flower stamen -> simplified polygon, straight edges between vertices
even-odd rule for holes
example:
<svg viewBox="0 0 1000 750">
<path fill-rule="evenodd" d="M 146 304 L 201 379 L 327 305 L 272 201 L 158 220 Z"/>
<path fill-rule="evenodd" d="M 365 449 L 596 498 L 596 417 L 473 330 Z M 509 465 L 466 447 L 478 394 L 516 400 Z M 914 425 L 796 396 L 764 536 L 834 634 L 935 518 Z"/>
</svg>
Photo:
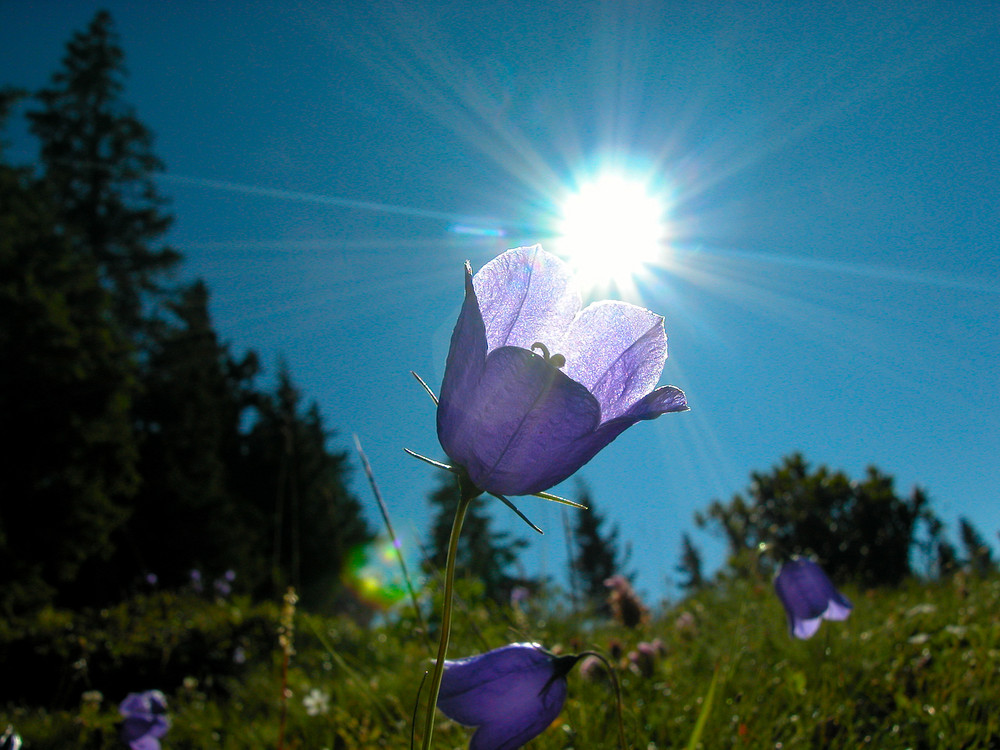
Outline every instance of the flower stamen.
<svg viewBox="0 0 1000 750">
<path fill-rule="evenodd" d="M 544 359 L 555 367 L 560 368 L 564 366 L 566 362 L 565 358 L 563 355 L 556 353 L 550 355 L 547 347 L 540 342 L 534 342 L 529 349 L 534 352 L 537 349 L 539 349 Z"/>
</svg>

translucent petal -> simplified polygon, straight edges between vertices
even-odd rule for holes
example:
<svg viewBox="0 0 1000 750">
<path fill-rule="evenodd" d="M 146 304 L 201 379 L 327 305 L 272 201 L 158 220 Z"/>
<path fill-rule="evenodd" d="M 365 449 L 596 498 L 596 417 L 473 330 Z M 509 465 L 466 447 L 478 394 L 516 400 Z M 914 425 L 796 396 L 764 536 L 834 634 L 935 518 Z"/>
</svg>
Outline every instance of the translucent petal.
<svg viewBox="0 0 1000 750">
<path fill-rule="evenodd" d="M 515 346 L 528 349 L 536 342 L 544 343 L 552 352 L 554 344 L 562 338 L 581 306 L 580 296 L 572 280 L 572 274 L 564 262 L 535 245 L 507 251 L 490 261 L 477 272 L 473 280 L 485 328 L 489 351 L 505 346 Z"/>
<path fill-rule="evenodd" d="M 667 355 L 667 346 L 662 317 L 640 307 L 623 302 L 605 301 L 588 305 L 574 320 L 566 335 L 555 348 L 566 357 L 565 372 L 572 378 L 588 388 L 601 405 L 602 421 L 607 421 L 624 413 L 633 404 L 652 390 L 661 376 Z"/>
</svg>

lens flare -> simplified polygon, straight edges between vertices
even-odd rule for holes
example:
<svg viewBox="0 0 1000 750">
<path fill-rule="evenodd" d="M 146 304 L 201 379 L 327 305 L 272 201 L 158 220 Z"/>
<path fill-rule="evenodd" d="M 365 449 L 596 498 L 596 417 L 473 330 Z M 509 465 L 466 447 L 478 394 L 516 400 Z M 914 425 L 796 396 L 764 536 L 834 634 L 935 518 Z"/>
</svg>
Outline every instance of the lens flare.
<svg viewBox="0 0 1000 750">
<path fill-rule="evenodd" d="M 407 590 L 399 565 L 399 551 L 388 538 L 379 537 L 371 543 L 357 546 L 350 551 L 344 577 L 344 583 L 363 601 L 371 606 L 384 610 L 392 607 L 407 596 Z"/>
</svg>

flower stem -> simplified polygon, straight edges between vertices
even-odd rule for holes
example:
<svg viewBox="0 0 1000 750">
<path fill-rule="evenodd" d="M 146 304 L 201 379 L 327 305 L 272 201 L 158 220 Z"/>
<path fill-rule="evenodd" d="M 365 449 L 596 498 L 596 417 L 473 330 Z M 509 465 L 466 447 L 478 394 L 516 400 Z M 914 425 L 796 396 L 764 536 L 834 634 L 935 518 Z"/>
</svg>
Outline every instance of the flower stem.
<svg viewBox="0 0 1000 750">
<path fill-rule="evenodd" d="M 430 750 L 433 732 L 435 711 L 443 674 L 444 664 L 450 639 L 455 569 L 460 532 L 469 506 L 476 495 L 470 495 L 463 487 L 452 526 L 447 553 L 444 598 L 441 617 L 439 647 L 431 679 L 427 709 L 425 717 L 422 745 L 422 750 Z"/>
</svg>

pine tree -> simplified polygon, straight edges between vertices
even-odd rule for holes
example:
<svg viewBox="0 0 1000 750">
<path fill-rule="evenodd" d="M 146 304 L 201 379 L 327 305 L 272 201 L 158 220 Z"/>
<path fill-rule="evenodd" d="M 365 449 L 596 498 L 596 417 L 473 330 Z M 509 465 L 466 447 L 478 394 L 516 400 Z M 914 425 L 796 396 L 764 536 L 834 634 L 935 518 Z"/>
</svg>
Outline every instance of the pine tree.
<svg viewBox="0 0 1000 750">
<path fill-rule="evenodd" d="M 617 574 L 624 575 L 627 580 L 633 578 L 622 570 L 628 562 L 619 550 L 619 530 L 617 526 L 605 530 L 607 519 L 595 506 L 595 502 L 588 489 L 581 485 L 580 502 L 588 508 L 576 512 L 573 530 L 573 545 L 574 553 L 571 563 L 573 571 L 578 577 L 582 595 L 593 604 L 603 603 L 607 596 L 605 581 Z"/>
<path fill-rule="evenodd" d="M 687 591 L 695 591 L 703 587 L 705 583 L 702 572 L 702 564 L 701 555 L 689 536 L 685 531 L 682 536 L 682 552 L 680 564 L 676 568 L 677 572 L 687 575 L 686 580 L 679 582 L 680 587 Z"/>
<path fill-rule="evenodd" d="M 102 284 L 111 292 L 114 318 L 130 336 L 142 330 L 144 295 L 159 291 L 162 274 L 175 266 L 180 255 L 159 243 L 173 219 L 163 211 L 165 202 L 157 191 L 152 177 L 164 167 L 152 151 L 152 134 L 122 99 L 125 78 L 124 57 L 109 12 L 98 11 L 85 32 L 76 33 L 69 42 L 62 66 L 52 77 L 51 85 L 36 94 L 40 108 L 28 113 L 31 130 L 40 142 L 45 184 L 58 208 L 56 226 L 69 241 L 73 250 L 96 263 Z"/>
<path fill-rule="evenodd" d="M 361 505 L 346 487 L 348 464 L 345 452 L 332 452 L 327 445 L 333 434 L 326 428 L 315 402 L 303 410 L 300 395 L 284 364 L 278 372 L 278 386 L 273 394 L 262 394 L 257 405 L 257 418 L 245 440 L 241 468 L 234 480 L 239 499 L 251 509 L 254 519 L 251 526 L 258 531 L 253 541 L 262 570 L 248 572 L 258 583 L 257 594 L 275 596 L 291 585 L 299 591 L 303 605 L 315 608 L 337 607 L 342 592 L 341 576 L 352 549 L 373 540 L 374 534 L 363 515 Z"/>
<path fill-rule="evenodd" d="M 990 547 L 971 521 L 962 516 L 959 520 L 959 535 L 965 553 L 966 563 L 970 569 L 978 575 L 985 576 L 996 570 L 996 564 L 992 557 L 992 551 Z"/>
<path fill-rule="evenodd" d="M 160 320 L 150 331 L 143 389 L 134 411 L 141 439 L 139 467 L 141 482 L 133 513 L 124 530 L 115 573 L 155 573 L 163 586 L 186 582 L 190 569 L 199 569 L 212 576 L 244 566 L 254 556 L 247 531 L 251 521 L 239 503 L 232 485 L 233 472 L 238 471 L 242 420 L 257 398 L 252 382 L 258 368 L 256 356 L 252 352 L 237 361 L 219 340 L 208 313 L 208 291 L 203 282 L 196 282 L 184 289 L 178 301 L 168 304 L 173 320 Z M 101 575 L 106 582 L 111 576 L 109 571 Z"/>
<path fill-rule="evenodd" d="M 126 505 L 137 485 L 130 413 L 135 378 L 128 343 L 110 321 L 111 296 L 100 283 L 98 270 L 91 258 L 78 254 L 66 237 L 55 230 L 59 207 L 28 170 L 0 164 L 0 363 L 0 407 L 7 444 L 0 457 L 0 604 L 8 613 L 49 600 L 56 593 L 70 590 L 83 560 L 110 554 L 109 537 L 127 516 Z M 13 97 L 5 95 L 3 110 L 7 109 Z"/>
</svg>

